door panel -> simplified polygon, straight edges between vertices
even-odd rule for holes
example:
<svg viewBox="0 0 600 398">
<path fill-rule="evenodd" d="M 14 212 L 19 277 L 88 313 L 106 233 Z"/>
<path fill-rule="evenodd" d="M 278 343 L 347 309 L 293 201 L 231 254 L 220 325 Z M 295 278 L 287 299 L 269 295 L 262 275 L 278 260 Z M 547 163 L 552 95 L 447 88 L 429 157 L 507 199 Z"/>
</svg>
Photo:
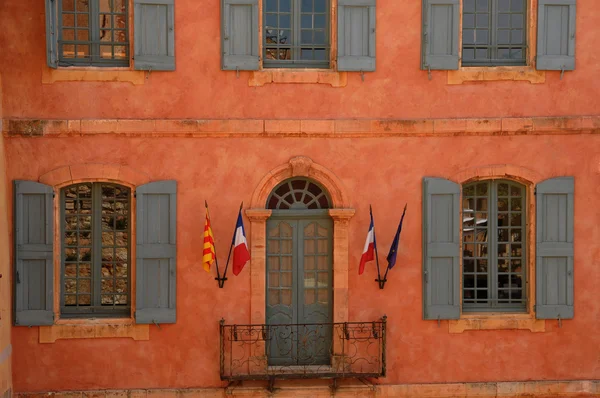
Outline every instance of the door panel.
<svg viewBox="0 0 600 398">
<path fill-rule="evenodd" d="M 284 326 L 292 324 L 306 324 L 310 323 L 327 324 L 332 322 L 332 246 L 333 224 L 330 218 L 312 218 L 284 219 L 270 218 L 267 223 L 267 295 L 266 324 L 283 326 L 271 327 L 271 340 L 267 348 L 269 361 L 269 365 L 317 365 L 328 364 L 330 360 L 332 329 L 330 325 L 306 326 Z"/>
</svg>

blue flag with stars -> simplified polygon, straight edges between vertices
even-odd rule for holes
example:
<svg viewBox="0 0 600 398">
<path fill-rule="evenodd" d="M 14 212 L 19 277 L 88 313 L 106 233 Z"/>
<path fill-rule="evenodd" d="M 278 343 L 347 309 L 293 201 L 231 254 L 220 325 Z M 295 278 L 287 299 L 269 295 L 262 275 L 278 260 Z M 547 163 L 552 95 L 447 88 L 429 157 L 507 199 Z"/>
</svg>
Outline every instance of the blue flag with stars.
<svg viewBox="0 0 600 398">
<path fill-rule="evenodd" d="M 394 268 L 396 261 L 400 235 L 402 228 L 403 221 L 406 213 L 407 205 L 405 205 L 403 213 L 397 230 L 389 252 L 387 257 L 388 265 L 388 269 Z"/>
</svg>

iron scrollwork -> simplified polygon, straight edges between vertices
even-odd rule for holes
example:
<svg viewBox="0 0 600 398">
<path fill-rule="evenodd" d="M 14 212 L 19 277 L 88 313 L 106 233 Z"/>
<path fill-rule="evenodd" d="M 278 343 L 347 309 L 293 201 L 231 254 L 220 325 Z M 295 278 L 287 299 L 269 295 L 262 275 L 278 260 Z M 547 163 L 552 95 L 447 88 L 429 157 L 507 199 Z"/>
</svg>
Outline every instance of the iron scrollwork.
<svg viewBox="0 0 600 398">
<path fill-rule="evenodd" d="M 377 321 L 309 324 L 292 324 L 272 325 L 264 324 L 242 325 L 228 325 L 222 320 L 220 326 L 220 375 L 222 380 L 232 381 L 304 378 L 347 378 L 384 377 L 386 370 L 386 316 Z"/>
</svg>

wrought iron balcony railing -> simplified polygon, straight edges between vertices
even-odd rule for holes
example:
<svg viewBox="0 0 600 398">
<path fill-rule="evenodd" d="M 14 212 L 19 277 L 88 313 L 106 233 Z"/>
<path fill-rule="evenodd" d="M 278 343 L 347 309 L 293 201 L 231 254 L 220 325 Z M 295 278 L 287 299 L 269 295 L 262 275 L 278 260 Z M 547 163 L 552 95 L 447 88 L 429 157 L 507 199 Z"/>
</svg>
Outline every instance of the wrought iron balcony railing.
<svg viewBox="0 0 600 398">
<path fill-rule="evenodd" d="M 264 324 L 246 325 L 227 325 L 221 319 L 220 328 L 220 375 L 222 380 L 232 381 L 289 379 L 296 378 L 374 378 L 386 376 L 386 316 L 377 321 L 313 324 L 293 324 L 271 325 Z"/>
</svg>

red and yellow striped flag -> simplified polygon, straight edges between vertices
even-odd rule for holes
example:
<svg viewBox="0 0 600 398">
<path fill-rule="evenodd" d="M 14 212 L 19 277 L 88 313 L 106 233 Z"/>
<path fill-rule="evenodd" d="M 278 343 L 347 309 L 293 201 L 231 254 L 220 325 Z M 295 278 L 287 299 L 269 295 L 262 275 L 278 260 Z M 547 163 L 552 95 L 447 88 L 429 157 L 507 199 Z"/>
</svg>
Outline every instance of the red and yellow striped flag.
<svg viewBox="0 0 600 398">
<path fill-rule="evenodd" d="M 210 223 L 210 219 L 208 213 L 208 207 L 207 209 L 206 220 L 204 230 L 203 255 L 203 267 L 206 272 L 210 272 L 211 265 L 212 265 L 216 258 L 215 252 L 214 239 Z"/>
</svg>

